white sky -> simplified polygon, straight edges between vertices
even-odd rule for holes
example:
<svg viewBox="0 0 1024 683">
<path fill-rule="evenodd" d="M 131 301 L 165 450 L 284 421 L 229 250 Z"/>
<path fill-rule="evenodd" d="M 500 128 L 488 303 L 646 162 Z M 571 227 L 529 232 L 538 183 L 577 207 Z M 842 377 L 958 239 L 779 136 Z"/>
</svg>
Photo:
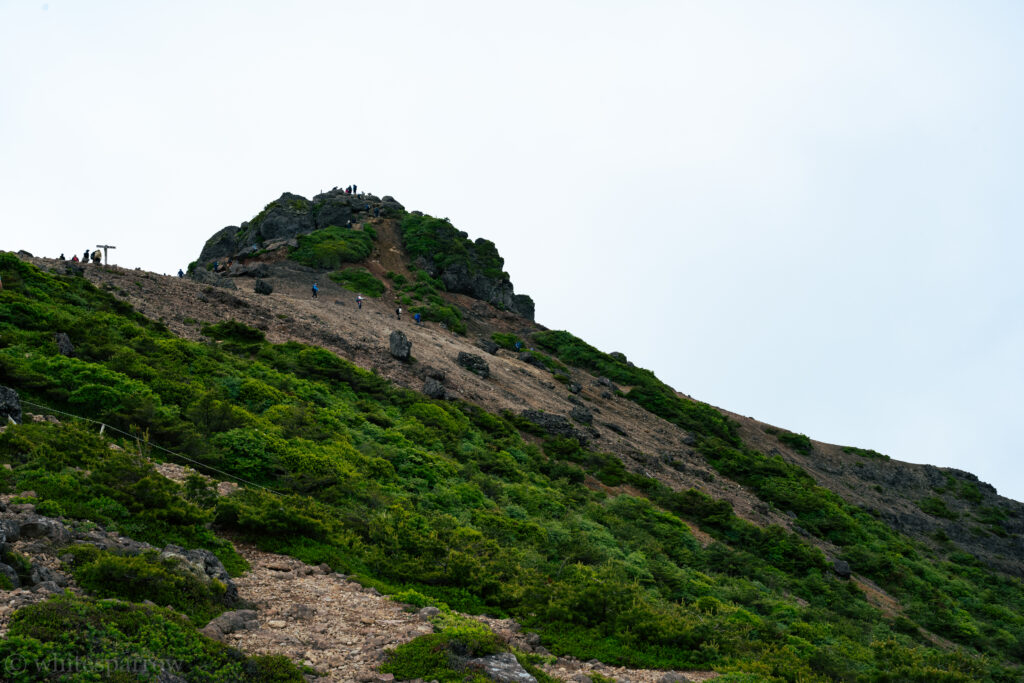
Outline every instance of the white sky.
<svg viewBox="0 0 1024 683">
<path fill-rule="evenodd" d="M 873 448 L 899 459 L 965 468 L 1017 500 L 1024 500 L 1020 437 L 1024 383 L 1022 293 L 1024 3 L 991 1 L 705 2 L 141 2 L 0 0 L 0 249 L 69 256 L 106 241 L 118 264 L 172 274 L 189 263 L 214 231 L 250 218 L 284 190 L 308 196 L 349 183 L 441 217 L 497 243 L 518 291 L 535 297 L 538 322 L 571 331 L 606 351 L 619 350 L 686 394 L 824 441 Z"/>
</svg>

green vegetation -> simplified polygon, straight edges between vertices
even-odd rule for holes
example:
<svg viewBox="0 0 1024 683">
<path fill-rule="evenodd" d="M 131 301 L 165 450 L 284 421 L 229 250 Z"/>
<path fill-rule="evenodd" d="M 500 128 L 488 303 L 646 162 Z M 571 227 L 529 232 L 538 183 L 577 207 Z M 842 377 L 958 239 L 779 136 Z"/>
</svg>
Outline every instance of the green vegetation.
<svg viewBox="0 0 1024 683">
<path fill-rule="evenodd" d="M 191 618 L 200 627 L 225 610 L 224 597 L 226 585 L 216 581 L 204 581 L 173 558 L 163 558 L 154 550 L 135 556 L 122 556 L 87 545 L 76 545 L 65 550 L 74 558 L 72 572 L 78 584 L 92 595 L 99 597 L 114 597 L 136 602 L 150 601 L 158 605 L 169 606 Z"/>
<path fill-rule="evenodd" d="M 0 643 L 0 661 L 7 663 L 4 680 L 13 683 L 49 680 L 82 682 L 104 680 L 119 681 L 154 680 L 161 671 L 192 681 L 274 683 L 303 682 L 302 672 L 283 656 L 244 657 L 236 651 L 201 635 L 187 620 L 168 609 L 74 596 L 69 593 L 19 610 L 12 617 L 8 634 Z"/>
<path fill-rule="evenodd" d="M 782 431 L 777 436 L 778 440 L 785 445 L 802 454 L 807 455 L 812 452 L 813 446 L 810 439 L 805 435 L 786 431 Z"/>
<path fill-rule="evenodd" d="M 36 490 L 39 504 L 73 519 L 92 520 L 142 540 L 216 549 L 229 562 L 234 551 L 206 527 L 227 529 L 265 549 L 332 566 L 380 589 L 464 611 L 514 616 L 556 653 L 653 668 L 714 668 L 738 680 L 1020 680 L 1024 651 L 1024 592 L 1020 581 L 993 573 L 963 552 L 938 557 L 816 484 L 802 469 L 744 446 L 730 421 L 709 406 L 681 397 L 648 372 L 601 352 L 566 333 L 539 333 L 532 341 L 565 364 L 586 367 L 621 384 L 626 397 L 696 434 L 703 458 L 778 509 L 795 514 L 802 532 L 832 541 L 855 570 L 884 586 L 903 606 L 902 622 L 872 607 L 854 583 L 834 576 L 824 555 L 803 537 L 776 526 L 758 527 L 735 516 L 730 505 L 694 490 L 675 491 L 653 479 L 628 472 L 617 458 L 547 434 L 540 447 L 521 437 L 518 422 L 460 402 L 433 402 L 319 349 L 295 343 L 270 344 L 256 331 L 234 323 L 208 326 L 206 344 L 179 339 L 80 279 L 53 277 L 0 253 L 0 373 L 29 400 L 77 413 L 139 436 L 123 446 L 145 450 L 148 439 L 279 493 L 252 487 L 218 500 L 197 480 L 182 487 L 157 475 L 142 457 L 112 450 L 92 429 L 70 423 L 11 426 L 0 437 L 3 491 Z M 83 649 L 78 634 L 91 633 L 98 651 L 135 650 L 140 627 L 116 621 L 123 612 L 134 620 L 163 619 L 188 632 L 172 642 L 190 652 L 202 649 L 186 619 L 148 608 L 63 598 L 61 617 L 78 630 L 59 644 L 19 626 L 2 647 Z M 419 641 L 391 663 L 402 675 L 448 677 L 431 654 L 489 642 L 443 626 L 438 641 Z M 60 357 L 53 341 L 52 329 L 68 330 L 80 357 Z M 109 560 L 114 570 L 143 575 L 152 567 Z M 212 598 L 187 600 L 181 608 L 199 617 Z M 956 644 L 945 650 L 921 635 L 920 626 Z M 220 671 L 219 651 L 212 650 L 204 671 Z M 165 587 L 175 580 L 169 567 L 156 584 Z M 710 535 L 711 543 L 699 543 L 690 526 Z M 24 622 L 48 618 L 23 609 Z"/>
<path fill-rule="evenodd" d="M 361 268 L 347 268 L 340 271 L 333 272 L 329 275 L 330 279 L 341 284 L 345 288 L 355 292 L 364 293 L 368 296 L 373 297 L 380 297 L 385 292 L 385 286 L 375 277 L 366 270 Z"/>
<path fill-rule="evenodd" d="M 478 672 L 467 675 L 464 665 L 470 659 L 486 656 L 509 650 L 499 638 L 484 624 L 456 615 L 447 610 L 433 619 L 437 632 L 419 637 L 398 647 L 388 655 L 380 670 L 386 673 L 392 673 L 398 681 L 419 678 L 425 680 L 437 680 L 443 683 L 460 683 L 464 681 L 475 683 L 486 683 L 490 680 Z"/>
<path fill-rule="evenodd" d="M 848 453 L 855 454 L 861 457 L 871 459 L 890 460 L 889 456 L 870 449 L 865 449 L 848 446 L 843 446 L 842 451 Z"/>
<path fill-rule="evenodd" d="M 421 269 L 414 272 L 414 282 L 410 283 L 405 276 L 389 272 L 388 277 L 394 282 L 400 303 L 409 307 L 412 314 L 419 313 L 423 320 L 442 323 L 449 329 L 459 334 L 465 334 L 467 329 L 460 310 L 456 306 L 446 303 L 439 293 L 444 291 L 444 284 Z M 421 302 L 420 306 L 414 303 Z"/>
<path fill-rule="evenodd" d="M 375 234 L 368 230 L 356 230 L 332 225 L 298 237 L 298 247 L 290 253 L 289 258 L 314 268 L 336 269 L 347 263 L 355 263 L 365 260 L 372 251 Z"/>
<path fill-rule="evenodd" d="M 657 379 L 651 371 L 635 367 L 623 359 L 604 353 L 565 331 L 547 331 L 533 335 L 534 343 L 539 347 L 551 352 L 566 364 L 584 369 L 622 384 L 634 387 L 625 396 L 651 412 L 689 431 L 718 437 L 729 443 L 739 444 L 735 426 L 716 410 L 705 404 L 681 397 L 670 387 Z"/>
<path fill-rule="evenodd" d="M 504 262 L 493 242 L 479 237 L 475 242 L 469 240 L 465 233 L 460 232 L 445 219 L 436 218 L 426 215 L 404 214 L 400 224 L 400 230 L 406 251 L 412 260 L 422 257 L 433 264 L 436 273 L 450 268 L 463 267 L 469 275 L 480 274 L 487 277 L 508 279 L 508 275 L 503 270 Z"/>
<path fill-rule="evenodd" d="M 958 514 L 949 509 L 945 502 L 940 498 L 932 496 L 923 499 L 918 502 L 919 507 L 928 514 L 938 517 L 954 520 L 958 518 Z"/>
</svg>

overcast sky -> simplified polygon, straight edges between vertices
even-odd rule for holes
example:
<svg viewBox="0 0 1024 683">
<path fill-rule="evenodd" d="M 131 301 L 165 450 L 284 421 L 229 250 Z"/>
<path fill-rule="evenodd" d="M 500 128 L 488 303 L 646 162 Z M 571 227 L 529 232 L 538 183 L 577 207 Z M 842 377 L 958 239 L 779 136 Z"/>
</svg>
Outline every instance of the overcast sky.
<svg viewBox="0 0 1024 683">
<path fill-rule="evenodd" d="M 876 449 L 898 459 L 966 469 L 1018 500 L 1024 500 L 1020 439 L 1024 383 L 1022 293 L 1024 3 L 979 0 L 887 2 L 436 2 L 0 2 L 0 249 L 69 256 L 108 242 L 117 264 L 171 274 L 195 259 L 215 230 L 249 219 L 284 190 L 307 196 L 353 182 L 497 243 L 518 292 L 534 296 L 539 323 L 571 331 L 606 351 L 619 350 L 687 395 L 824 441 Z"/>
</svg>

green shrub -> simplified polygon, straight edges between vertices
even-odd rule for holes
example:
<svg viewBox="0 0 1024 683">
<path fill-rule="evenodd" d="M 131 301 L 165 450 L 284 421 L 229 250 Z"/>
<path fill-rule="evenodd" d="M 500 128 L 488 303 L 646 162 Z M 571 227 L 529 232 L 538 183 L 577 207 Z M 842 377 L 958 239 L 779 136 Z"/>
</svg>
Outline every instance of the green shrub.
<svg viewBox="0 0 1024 683">
<path fill-rule="evenodd" d="M 355 263 L 365 260 L 370 254 L 373 248 L 374 236 L 367 230 L 355 230 L 337 226 L 327 227 L 298 237 L 298 247 L 289 254 L 289 258 L 313 268 L 336 269 L 346 263 Z"/>
<path fill-rule="evenodd" d="M 777 435 L 778 440 L 801 454 L 807 455 L 811 453 L 813 448 L 811 440 L 806 435 L 789 432 L 782 432 Z"/>
<path fill-rule="evenodd" d="M 375 277 L 366 270 L 361 268 L 348 268 L 343 270 L 334 272 L 329 275 L 330 279 L 341 284 L 347 289 L 357 292 L 364 293 L 368 296 L 373 297 L 380 297 L 385 292 L 385 286 Z"/>
<path fill-rule="evenodd" d="M 71 573 L 81 587 L 96 597 L 116 597 L 135 602 L 149 600 L 159 605 L 170 606 L 185 614 L 200 626 L 225 610 L 224 596 L 226 586 L 220 582 L 203 580 L 173 558 L 161 558 L 155 549 L 136 556 L 121 556 L 89 546 L 73 546 L 66 551 L 75 558 Z"/>
<path fill-rule="evenodd" d="M 40 680 L 94 681 L 102 679 L 95 666 L 102 666 L 103 680 L 125 681 L 138 679 L 140 675 L 155 678 L 162 666 L 169 667 L 167 673 L 190 680 L 256 682 L 302 682 L 302 672 L 283 657 L 246 658 L 237 651 L 203 636 L 183 617 L 163 608 L 86 598 L 65 594 L 18 610 L 11 618 L 7 637 L 0 642 L 0 660 L 25 664 L 19 671 L 8 666 L 5 674 L 11 683 L 24 683 Z M 80 662 L 82 669 L 71 668 Z"/>
<path fill-rule="evenodd" d="M 959 515 L 955 512 L 949 509 L 945 502 L 941 498 L 934 497 L 928 497 L 918 501 L 918 506 L 925 512 L 930 515 L 947 519 L 956 520 Z"/>
</svg>

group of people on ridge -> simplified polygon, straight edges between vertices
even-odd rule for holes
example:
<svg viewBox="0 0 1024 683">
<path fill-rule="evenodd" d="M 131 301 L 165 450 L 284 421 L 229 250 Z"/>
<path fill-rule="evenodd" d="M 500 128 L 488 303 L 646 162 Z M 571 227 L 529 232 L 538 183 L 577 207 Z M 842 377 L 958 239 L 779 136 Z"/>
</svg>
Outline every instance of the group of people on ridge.
<svg viewBox="0 0 1024 683">
<path fill-rule="evenodd" d="M 87 249 L 83 253 L 82 257 L 80 260 L 77 254 L 73 254 L 73 255 L 69 262 L 76 263 L 89 263 L 91 257 L 91 259 L 94 264 L 100 264 L 102 261 L 102 252 L 98 249 L 91 252 Z M 68 261 L 63 253 L 61 253 L 57 260 L 64 261 Z"/>
</svg>

